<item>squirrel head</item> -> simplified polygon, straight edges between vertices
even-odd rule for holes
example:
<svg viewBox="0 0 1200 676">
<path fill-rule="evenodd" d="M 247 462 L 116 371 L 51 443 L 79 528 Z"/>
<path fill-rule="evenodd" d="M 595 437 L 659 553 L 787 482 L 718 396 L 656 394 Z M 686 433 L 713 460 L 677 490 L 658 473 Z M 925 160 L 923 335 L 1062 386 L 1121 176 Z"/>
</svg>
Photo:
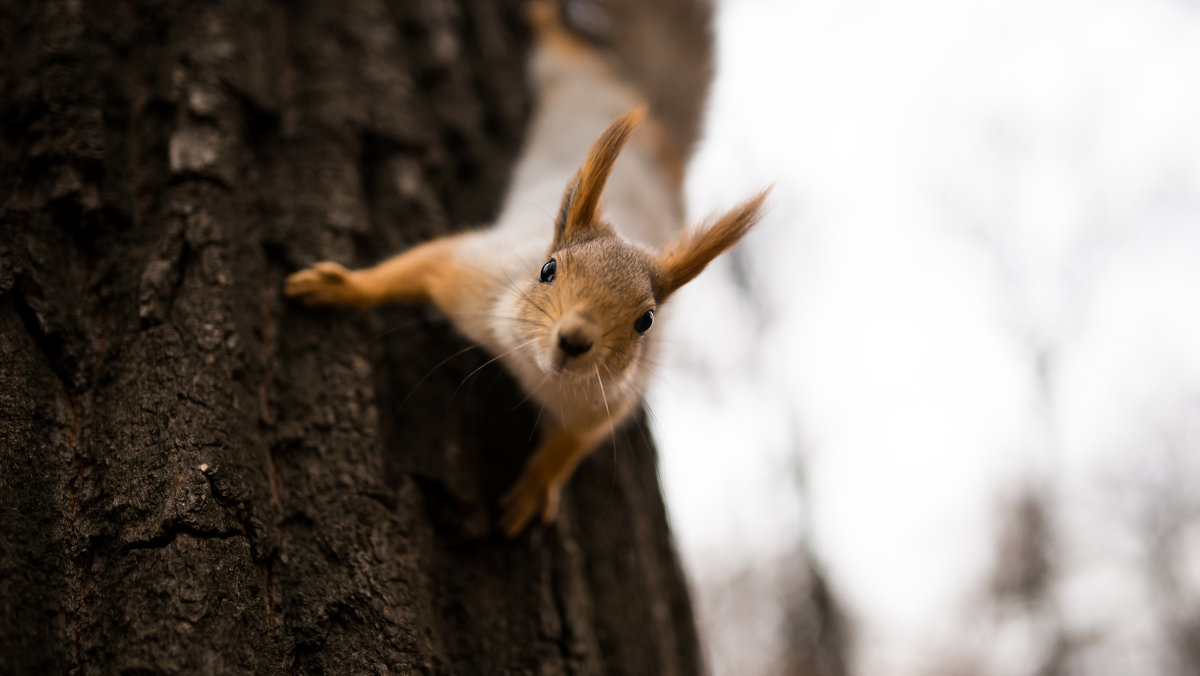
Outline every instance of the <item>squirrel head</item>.
<svg viewBox="0 0 1200 676">
<path fill-rule="evenodd" d="M 738 243 L 760 217 L 766 189 L 704 227 L 685 231 L 657 254 L 619 237 L 612 225 L 600 219 L 599 200 L 618 154 L 646 112 L 640 107 L 618 118 L 596 141 L 578 173 L 567 187 L 555 222 L 553 245 L 540 270 L 530 270 L 533 279 L 521 294 L 517 309 L 524 340 L 532 342 L 535 359 L 542 371 L 553 378 L 601 378 L 606 381 L 621 379 L 643 354 L 646 334 L 651 331 L 658 307 L 679 288 L 697 276 L 709 262 Z"/>
</svg>

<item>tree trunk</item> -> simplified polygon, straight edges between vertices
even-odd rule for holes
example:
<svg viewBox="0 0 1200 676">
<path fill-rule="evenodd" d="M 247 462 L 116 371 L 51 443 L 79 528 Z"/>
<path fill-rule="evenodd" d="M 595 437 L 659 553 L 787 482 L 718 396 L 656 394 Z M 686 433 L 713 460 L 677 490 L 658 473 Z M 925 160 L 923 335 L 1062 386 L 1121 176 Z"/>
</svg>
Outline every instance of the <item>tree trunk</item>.
<svg viewBox="0 0 1200 676">
<path fill-rule="evenodd" d="M 0 674 L 231 673 L 694 673 L 702 669 L 689 601 L 667 526 L 652 449 L 638 424 L 584 463 L 568 487 L 557 525 L 510 542 L 497 534 L 495 504 L 533 446 L 536 413 L 503 370 L 458 338 L 430 309 L 404 308 L 369 314 L 302 308 L 281 298 L 284 275 L 320 259 L 363 265 L 437 234 L 482 223 L 496 212 L 530 109 L 523 66 L 528 38 L 514 1 L 186 2 L 5 2 L 0 10 L 0 380 Z"/>
</svg>

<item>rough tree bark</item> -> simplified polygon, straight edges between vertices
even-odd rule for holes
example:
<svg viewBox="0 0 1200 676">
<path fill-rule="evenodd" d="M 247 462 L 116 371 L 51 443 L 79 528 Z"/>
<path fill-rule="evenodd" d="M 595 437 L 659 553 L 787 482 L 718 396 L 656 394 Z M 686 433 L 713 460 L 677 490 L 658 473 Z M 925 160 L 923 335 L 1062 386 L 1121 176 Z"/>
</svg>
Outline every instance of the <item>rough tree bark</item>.
<svg viewBox="0 0 1200 676">
<path fill-rule="evenodd" d="M 528 38 L 515 1 L 457 0 L 268 3 L 51 0 L 0 5 L 0 539 L 0 673 L 608 673 L 685 674 L 700 671 L 696 632 L 658 488 L 653 450 L 636 426 L 585 463 L 570 484 L 557 526 L 510 542 L 496 535 L 494 504 L 529 452 L 536 414 L 504 373 L 461 341 L 428 309 L 400 309 L 369 315 L 297 308 L 280 297 L 284 274 L 326 257 L 360 265 L 436 234 L 482 222 L 496 210 L 530 110 L 523 67 Z"/>
</svg>

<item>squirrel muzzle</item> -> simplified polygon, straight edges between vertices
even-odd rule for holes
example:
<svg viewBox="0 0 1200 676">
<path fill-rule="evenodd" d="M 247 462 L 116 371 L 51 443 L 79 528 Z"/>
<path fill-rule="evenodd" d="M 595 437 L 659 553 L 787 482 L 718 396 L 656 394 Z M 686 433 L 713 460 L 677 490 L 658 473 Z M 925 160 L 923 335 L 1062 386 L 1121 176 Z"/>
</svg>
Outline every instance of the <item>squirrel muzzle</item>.
<svg viewBox="0 0 1200 676">
<path fill-rule="evenodd" d="M 594 320 L 587 311 L 577 310 L 568 313 L 561 318 L 555 327 L 552 342 L 555 353 L 554 363 L 558 370 L 563 370 L 569 362 L 574 361 L 592 351 L 600 336 L 599 328 Z"/>
</svg>

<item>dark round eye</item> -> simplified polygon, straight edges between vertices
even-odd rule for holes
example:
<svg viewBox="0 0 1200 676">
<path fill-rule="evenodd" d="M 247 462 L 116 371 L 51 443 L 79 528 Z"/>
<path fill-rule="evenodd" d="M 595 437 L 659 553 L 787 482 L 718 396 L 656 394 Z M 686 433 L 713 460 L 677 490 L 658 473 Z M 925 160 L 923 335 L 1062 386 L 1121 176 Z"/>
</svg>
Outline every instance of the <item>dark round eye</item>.
<svg viewBox="0 0 1200 676">
<path fill-rule="evenodd" d="M 556 262 L 553 258 L 546 262 L 541 269 L 540 280 L 543 283 L 548 283 L 553 282 L 556 276 Z"/>
<path fill-rule="evenodd" d="M 654 314 L 653 310 L 648 310 L 636 320 L 634 324 L 634 329 L 640 334 L 645 334 L 652 326 L 654 319 Z"/>
</svg>

